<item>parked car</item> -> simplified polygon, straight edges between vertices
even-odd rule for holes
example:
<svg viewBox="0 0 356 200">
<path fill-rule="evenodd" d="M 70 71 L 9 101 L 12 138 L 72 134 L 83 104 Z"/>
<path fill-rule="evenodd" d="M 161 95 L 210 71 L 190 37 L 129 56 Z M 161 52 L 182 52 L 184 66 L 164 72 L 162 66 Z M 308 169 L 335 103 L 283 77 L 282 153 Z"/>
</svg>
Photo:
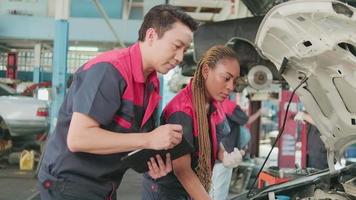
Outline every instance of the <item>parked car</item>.
<svg viewBox="0 0 356 200">
<path fill-rule="evenodd" d="M 48 118 L 48 106 L 47 101 L 39 100 L 35 98 L 31 97 L 21 96 L 16 93 L 15 90 L 8 86 L 0 83 L 0 140 L 6 140 L 11 139 L 13 144 L 17 140 L 21 140 L 35 137 L 39 134 L 47 133 L 49 127 Z"/>
<path fill-rule="evenodd" d="M 312 1 L 291 1 L 272 8 L 262 21 L 256 36 L 255 42 L 261 53 L 273 63 L 283 77 L 296 92 L 315 122 L 327 150 L 329 169 L 315 173 L 295 173 L 295 177 L 287 182 L 274 185 L 241 194 L 233 198 L 237 200 L 248 199 L 274 199 L 274 197 L 286 199 L 356 199 L 356 163 L 346 166 L 336 165 L 334 161 L 340 161 L 344 154 L 344 150 L 356 143 L 356 20 L 356 9 L 338 1 L 320 0 Z"/>
</svg>

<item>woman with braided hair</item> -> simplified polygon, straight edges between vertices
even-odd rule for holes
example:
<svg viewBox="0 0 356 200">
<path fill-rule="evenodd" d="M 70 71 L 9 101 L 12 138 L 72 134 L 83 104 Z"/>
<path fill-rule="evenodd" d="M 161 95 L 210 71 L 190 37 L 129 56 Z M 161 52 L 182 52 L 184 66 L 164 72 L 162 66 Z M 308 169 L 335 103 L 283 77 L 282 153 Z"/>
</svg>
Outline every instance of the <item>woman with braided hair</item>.
<svg viewBox="0 0 356 200">
<path fill-rule="evenodd" d="M 239 158 L 235 155 L 224 152 L 223 146 L 219 145 L 222 138 L 230 133 L 230 131 L 221 102 L 228 98 L 229 94 L 233 89 L 240 72 L 240 68 L 238 59 L 233 50 L 224 46 L 214 46 L 207 51 L 198 64 L 197 69 L 191 82 L 183 89 L 170 101 L 162 112 L 161 123 L 180 124 L 183 128 L 184 139 L 188 141 L 193 147 L 193 152 L 188 152 L 183 156 L 172 161 L 173 171 L 162 178 L 156 179 L 152 179 L 148 174 L 144 174 L 142 200 L 187 200 L 191 199 L 198 200 L 205 200 L 210 199 L 208 192 L 211 186 L 212 169 L 216 159 L 222 160 L 224 164 L 235 164 Z"/>
</svg>

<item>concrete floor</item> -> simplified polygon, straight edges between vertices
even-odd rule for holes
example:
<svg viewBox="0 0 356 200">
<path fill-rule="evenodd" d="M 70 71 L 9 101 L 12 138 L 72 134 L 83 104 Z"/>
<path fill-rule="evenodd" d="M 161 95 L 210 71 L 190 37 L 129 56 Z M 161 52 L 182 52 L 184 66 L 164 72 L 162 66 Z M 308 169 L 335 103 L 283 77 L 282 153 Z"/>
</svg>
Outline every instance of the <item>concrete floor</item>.
<svg viewBox="0 0 356 200">
<path fill-rule="evenodd" d="M 7 200 L 21 200 L 34 199 L 29 197 L 35 197 L 37 193 L 36 181 L 34 177 L 34 172 L 30 171 L 22 171 L 18 170 L 18 165 L 8 165 L 2 164 L 0 170 L 0 199 Z"/>
<path fill-rule="evenodd" d="M 35 175 L 33 171 L 20 171 L 17 165 L 13 165 L 3 164 L 0 163 L 0 200 L 41 200 L 38 192 L 37 185 L 37 181 L 34 177 Z M 141 200 L 141 183 L 142 175 L 139 174 L 132 170 L 128 170 L 125 175 L 119 189 L 117 191 L 117 200 Z M 229 195 L 232 197 L 232 194 Z"/>
<path fill-rule="evenodd" d="M 37 180 L 34 178 L 35 174 L 33 171 L 20 171 L 18 165 L 2 164 L 0 160 L 0 200 L 40 200 L 37 187 Z M 117 200 L 141 200 L 141 185 L 142 175 L 137 173 L 132 170 L 128 170 L 125 175 L 119 189 L 117 191 Z M 229 198 L 237 195 L 235 194 L 229 194 Z"/>
<path fill-rule="evenodd" d="M 0 200 L 40 200 L 38 193 L 37 186 L 37 182 L 34 176 L 34 172 L 30 171 L 19 171 L 17 165 L 10 165 L 0 164 Z M 140 193 L 141 189 L 141 175 L 131 170 L 128 170 L 124 177 L 121 185 L 117 192 L 118 193 L 117 198 L 119 200 L 139 200 L 141 197 Z"/>
</svg>

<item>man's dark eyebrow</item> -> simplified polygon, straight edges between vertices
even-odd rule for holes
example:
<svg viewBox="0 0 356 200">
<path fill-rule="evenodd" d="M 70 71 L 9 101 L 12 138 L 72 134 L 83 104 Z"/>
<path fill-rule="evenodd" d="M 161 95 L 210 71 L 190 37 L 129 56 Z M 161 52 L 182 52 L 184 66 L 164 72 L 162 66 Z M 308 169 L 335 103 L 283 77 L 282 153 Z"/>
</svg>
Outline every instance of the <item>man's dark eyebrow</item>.
<svg viewBox="0 0 356 200">
<path fill-rule="evenodd" d="M 179 43 L 179 45 L 184 45 L 184 42 L 179 39 L 178 39 L 175 41 Z"/>
<path fill-rule="evenodd" d="M 184 43 L 184 42 L 179 39 L 177 39 L 176 42 L 179 42 L 179 46 L 184 46 L 185 48 L 183 49 L 188 50 L 190 48 L 190 44 L 189 43 L 186 47 Z"/>
<path fill-rule="evenodd" d="M 230 73 L 228 72 L 224 72 L 227 74 L 231 76 L 232 77 L 234 76 Z"/>
</svg>

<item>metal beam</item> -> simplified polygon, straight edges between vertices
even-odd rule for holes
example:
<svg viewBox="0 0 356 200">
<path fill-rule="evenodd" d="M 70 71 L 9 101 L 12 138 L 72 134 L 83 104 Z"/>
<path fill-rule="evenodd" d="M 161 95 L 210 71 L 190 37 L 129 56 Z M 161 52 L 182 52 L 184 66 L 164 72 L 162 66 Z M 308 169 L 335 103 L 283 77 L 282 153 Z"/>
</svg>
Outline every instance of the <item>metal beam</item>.
<svg viewBox="0 0 356 200">
<path fill-rule="evenodd" d="M 130 15 L 132 4 L 132 0 L 124 0 L 123 4 L 123 8 L 122 19 L 124 20 L 128 20 Z"/>
<path fill-rule="evenodd" d="M 114 35 L 117 41 L 120 45 L 121 47 L 125 48 L 126 46 L 122 41 L 114 28 L 109 19 L 109 18 L 101 4 L 98 0 L 92 0 L 96 6 L 96 8 L 97 8 L 99 12 L 102 16 L 109 27 L 111 31 Z"/>
<path fill-rule="evenodd" d="M 53 18 L 45 17 L 26 16 L 4 15 L 0 15 L 0 40 L 36 40 L 36 42 L 41 41 L 50 41 L 54 40 L 55 21 Z M 105 21 L 99 18 L 69 18 L 68 20 L 70 28 L 69 33 L 69 41 L 88 42 L 100 42 L 115 43 L 117 40 L 110 31 Z M 112 19 L 111 21 L 120 38 L 127 44 L 131 44 L 137 41 L 138 35 L 133 33 L 137 33 L 142 21 L 143 20 L 128 20 Z"/>
</svg>

